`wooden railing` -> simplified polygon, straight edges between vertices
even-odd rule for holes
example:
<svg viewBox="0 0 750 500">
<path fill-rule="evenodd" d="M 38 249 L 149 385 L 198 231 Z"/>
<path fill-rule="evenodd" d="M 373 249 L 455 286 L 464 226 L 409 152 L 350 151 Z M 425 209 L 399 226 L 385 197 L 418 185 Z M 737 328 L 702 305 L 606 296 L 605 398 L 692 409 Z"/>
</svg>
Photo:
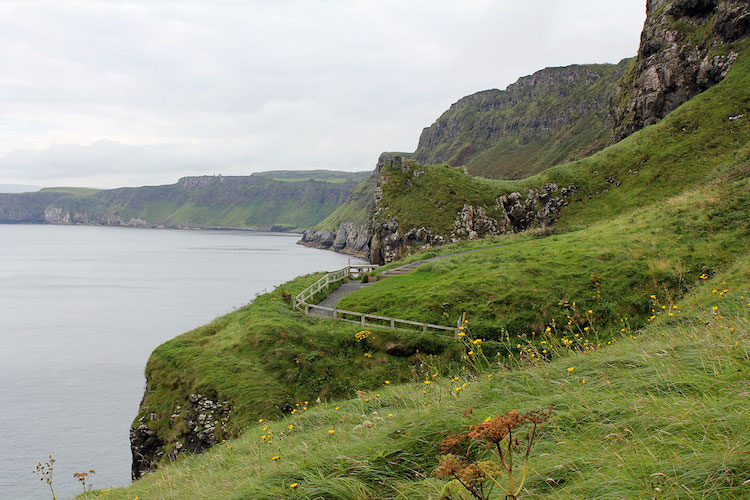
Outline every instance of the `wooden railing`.
<svg viewBox="0 0 750 500">
<path fill-rule="evenodd" d="M 328 273 L 324 276 L 308 287 L 295 297 L 293 305 L 295 309 L 302 310 L 306 306 L 311 307 L 307 302 L 324 289 L 329 289 L 331 283 L 339 282 L 350 277 L 356 277 L 375 268 L 380 267 L 377 265 L 349 265 L 341 269 Z M 310 312 L 307 308 L 304 312 Z"/>
<path fill-rule="evenodd" d="M 329 289 L 331 284 L 353 277 L 360 276 L 365 272 L 380 267 L 376 265 L 350 265 L 339 270 L 328 273 L 298 294 L 293 300 L 293 307 L 308 314 L 313 310 L 330 311 L 332 319 L 359 324 L 364 327 L 378 327 L 409 331 L 420 330 L 424 332 L 435 330 L 441 333 L 450 332 L 452 336 L 457 336 L 458 332 L 457 328 L 434 324 L 401 319 L 321 306 L 307 302 L 324 289 Z M 350 319 L 355 316 L 359 319 Z"/>
</svg>

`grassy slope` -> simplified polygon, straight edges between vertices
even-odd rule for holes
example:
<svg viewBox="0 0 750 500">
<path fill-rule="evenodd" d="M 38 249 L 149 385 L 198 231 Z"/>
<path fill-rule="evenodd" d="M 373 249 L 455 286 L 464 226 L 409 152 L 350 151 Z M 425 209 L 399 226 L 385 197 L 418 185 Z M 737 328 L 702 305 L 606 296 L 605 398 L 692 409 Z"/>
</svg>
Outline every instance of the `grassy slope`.
<svg viewBox="0 0 750 500">
<path fill-rule="evenodd" d="M 524 498 L 741 498 L 750 492 L 744 483 L 750 476 L 750 417 L 746 403 L 750 394 L 750 255 L 746 254 L 728 270 L 696 288 L 679 303 L 674 318 L 663 314 L 642 333 L 630 332 L 599 351 L 572 352 L 558 347 L 559 355 L 549 363 L 524 363 L 511 369 L 492 369 L 492 378 L 467 379 L 462 372 L 443 372 L 424 392 L 422 382 L 381 388 L 377 397 L 324 404 L 269 426 L 275 437 L 270 446 L 261 439 L 263 423 L 250 427 L 242 438 L 154 473 L 124 489 L 100 491 L 100 495 L 109 499 L 208 498 L 255 499 L 270 498 L 438 498 L 445 483 L 430 477 L 438 462 L 439 444 L 445 434 L 458 432 L 489 417 L 512 409 L 527 410 L 554 405 L 553 419 L 535 444 Z M 375 427 L 354 430 L 367 418 Z M 457 394 L 454 388 L 462 383 L 469 385 Z M 712 289 L 730 290 L 722 296 Z M 456 383 L 448 379 L 455 375 L 462 378 Z"/>
<path fill-rule="evenodd" d="M 233 410 L 231 422 L 232 428 L 236 433 L 260 417 L 277 418 L 303 400 L 328 399 L 352 395 L 355 390 L 377 386 L 384 377 L 395 382 L 409 377 L 418 352 L 439 355 L 445 353 L 445 363 L 452 356 L 447 342 L 433 336 L 375 331 L 373 337 L 358 343 L 353 335 L 362 328 L 349 323 L 333 324 L 329 320 L 317 319 L 292 311 L 279 290 L 259 296 L 249 305 L 161 345 L 152 354 L 145 369 L 149 387 L 137 418 L 155 412 L 159 418 L 147 423 L 169 441 L 179 437 L 181 426 L 170 427 L 169 420 L 176 406 L 188 407 L 186 401 L 190 393 L 200 393 L 215 400 L 230 401 Z M 309 275 L 284 284 L 283 289 L 295 295 L 321 275 Z M 372 353 L 372 358 L 365 357 L 364 352 Z M 393 355 L 384 352 L 389 348 Z"/>
<path fill-rule="evenodd" d="M 469 310 L 484 335 L 497 336 L 502 328 L 518 334 L 539 329 L 563 312 L 562 300 L 577 300 L 585 303 L 604 324 L 614 325 L 620 316 L 629 315 L 641 324 L 650 314 L 644 291 L 656 286 L 678 299 L 702 272 L 711 274 L 727 265 L 747 248 L 750 222 L 750 120 L 734 123 L 726 118 L 750 110 L 750 53 L 747 49 L 725 81 L 687 103 L 662 121 L 587 159 L 552 169 L 534 178 L 515 183 L 471 178 L 449 167 L 431 167 L 413 181 L 417 189 L 405 188 L 398 171 L 392 172 L 385 190 L 389 212 L 397 217 L 402 227 L 447 227 L 450 214 L 464 203 L 490 199 L 501 190 L 529 188 L 550 180 L 564 186 L 575 182 L 579 191 L 553 231 L 524 234 L 506 242 L 504 236 L 496 239 L 497 248 L 423 265 L 417 273 L 386 280 L 344 298 L 342 308 L 430 322 L 452 322 L 461 312 Z M 600 298 L 594 300 L 594 275 L 598 276 Z M 440 203 L 419 194 L 425 192 L 438 193 Z M 622 182 L 619 188 L 604 179 L 610 176 Z M 451 189 L 458 194 L 442 198 Z"/>
<path fill-rule="evenodd" d="M 450 235 L 456 215 L 464 203 L 486 206 L 490 215 L 494 213 L 495 200 L 499 195 L 536 188 L 547 182 L 554 182 L 561 186 L 575 184 L 578 189 L 569 207 L 563 210 L 559 226 L 563 228 L 581 227 L 672 196 L 697 185 L 716 174 L 719 167 L 731 168 L 743 154 L 747 156 L 747 144 L 750 139 L 750 120 L 729 121 L 728 117 L 743 114 L 750 117 L 750 41 L 732 46 L 740 55 L 732 70 L 720 84 L 694 98 L 661 121 L 588 158 L 551 168 L 539 174 L 520 181 L 495 181 L 462 175 L 460 171 L 443 166 L 422 167 L 426 173 L 413 180 L 410 188 L 405 188 L 396 174 L 392 176 L 396 181 L 384 186 L 383 205 L 388 207 L 383 216 L 394 215 L 404 231 L 423 225 L 444 236 Z M 618 187 L 606 181 L 607 176 L 622 184 Z"/>
<path fill-rule="evenodd" d="M 370 176 L 355 186 L 349 194 L 347 200 L 316 226 L 315 229 L 327 229 L 335 231 L 342 222 L 351 221 L 357 225 L 367 225 L 369 222 L 375 188 L 377 184 L 375 177 L 370 174 Z"/>
<path fill-rule="evenodd" d="M 428 150 L 419 147 L 414 154 L 423 163 L 445 162 L 454 165 L 466 165 L 472 174 L 490 178 L 517 179 L 532 175 L 560 163 L 584 157 L 606 146 L 611 136 L 611 121 L 605 109 L 594 110 L 576 117 L 571 110 L 580 108 L 583 103 L 607 103 L 616 81 L 630 60 L 624 60 L 619 65 L 581 65 L 577 71 L 598 73 L 601 77 L 589 86 L 582 80 L 572 84 L 568 81 L 553 83 L 551 88 L 543 91 L 535 89 L 533 98 L 522 94 L 514 104 L 482 106 L 472 105 L 446 111 L 437 121 L 452 129 L 458 127 L 459 133 L 448 142 L 444 140 Z M 553 121 L 550 117 L 570 116 L 572 123 L 564 125 L 551 125 L 549 131 L 525 128 L 525 124 Z M 487 131 L 513 122 L 514 127 L 500 137 L 487 137 Z M 486 101 L 502 101 L 505 91 L 486 91 Z"/>
<path fill-rule="evenodd" d="M 428 309 L 442 303 L 446 283 L 458 292 L 445 307 L 455 314 L 462 303 L 472 316 L 472 328 L 478 333 L 492 333 L 505 324 L 482 301 L 492 295 L 501 309 L 507 300 L 532 312 L 505 310 L 518 320 L 512 333 L 527 335 L 517 342 L 533 341 L 529 331 L 554 317 L 562 324 L 564 311 L 556 308 L 559 298 L 581 301 L 594 312 L 571 313 L 575 326 L 612 335 L 616 321 L 626 313 L 636 327 L 647 323 L 644 336 L 617 338 L 613 346 L 587 353 L 554 352 L 553 361 L 495 373 L 492 378 L 474 382 L 456 397 L 453 384 L 440 376 L 422 393 L 423 384 L 383 388 L 379 396 L 320 406 L 288 421 L 273 423 L 274 444 L 261 444 L 261 429 L 246 426 L 257 415 L 280 415 L 265 399 L 293 402 L 321 392 L 330 397 L 408 377 L 410 359 L 379 354 L 385 344 L 370 346 L 377 356 L 365 362 L 361 346 L 352 340 L 353 328 L 300 316 L 271 294 L 225 318 L 170 341 L 155 352 L 147 370 L 156 383 L 146 401 L 159 411 L 158 427 L 187 391 L 217 391 L 216 398 L 238 400 L 236 426 L 248 430 L 240 440 L 146 477 L 127 490 L 110 492 L 111 498 L 191 498 L 205 496 L 232 498 L 277 498 L 286 494 L 307 498 L 438 497 L 442 483 L 428 476 L 437 464 L 437 445 L 444 430 L 454 432 L 491 414 L 515 408 L 525 410 L 556 404 L 555 420 L 538 445 L 528 488 L 536 497 L 577 497 L 598 498 L 652 496 L 658 486 L 668 499 L 682 496 L 739 497 L 750 472 L 747 414 L 750 262 L 748 255 L 748 121 L 729 123 L 725 118 L 747 111 L 749 66 L 746 50 L 726 80 L 673 113 L 665 120 L 592 157 L 521 182 L 496 184 L 463 176 L 455 178 L 477 186 L 517 190 L 553 180 L 565 185 L 575 179 L 582 203 L 574 203 L 563 216 L 557 233 L 536 232 L 482 243 L 502 247 L 440 262 L 409 276 L 390 279 L 366 289 L 387 309 L 388 291 L 411 279 L 414 285 L 393 293 L 401 296 L 402 309 L 421 315 L 419 306 L 405 305 L 404 296 Z M 651 292 L 676 310 L 674 318 L 662 314 L 655 323 L 645 322 Z M 435 363 L 442 376 L 464 373 L 437 357 Z M 623 184 L 604 193 L 606 174 L 616 176 Z M 478 276 L 472 266 L 489 259 L 493 269 Z M 602 298 L 595 301 L 592 274 L 598 273 Z M 287 286 L 294 293 L 315 277 L 309 277 Z M 366 418 L 376 423 L 374 428 L 352 430 Z M 715 302 L 726 319 L 722 322 L 709 311 Z M 697 276 L 704 271 L 714 279 L 705 285 Z M 329 358 L 342 352 L 346 362 Z M 462 416 L 472 406 L 474 417 Z M 305 358 L 302 372 L 296 363 Z"/>
<path fill-rule="evenodd" d="M 673 297 L 681 297 L 703 272 L 711 275 L 731 262 L 746 249 L 750 240 L 750 183 L 747 178 L 731 182 L 722 182 L 665 200 L 660 206 L 641 209 L 579 230 L 558 234 L 551 232 L 520 235 L 506 243 L 503 238 L 495 239 L 498 247 L 424 264 L 414 273 L 381 281 L 343 299 L 340 308 L 435 323 L 453 322 L 462 311 L 470 311 L 474 324 L 485 336 L 497 336 L 501 328 L 517 333 L 540 331 L 551 319 L 563 317 L 563 300 L 576 301 L 593 310 L 598 322 L 611 325 L 626 314 L 642 324 L 651 313 L 646 291 L 656 288 L 665 290 Z M 749 153 L 741 166 L 746 177 L 750 172 Z M 596 287 L 592 276 L 598 276 Z"/>
<path fill-rule="evenodd" d="M 358 174 L 344 173 L 333 181 L 320 181 L 303 178 L 308 172 L 293 172 L 294 176 L 278 181 L 261 174 L 256 180 L 251 176 L 236 182 L 216 183 L 209 186 L 185 188 L 179 184 L 164 186 L 149 186 L 138 188 L 125 188 L 88 193 L 79 193 L 59 200 L 59 205 L 70 211 L 92 213 L 100 217 L 119 219 L 126 223 L 133 218 L 145 220 L 151 224 L 175 227 L 210 227 L 267 229 L 273 226 L 279 226 L 288 229 L 299 229 L 313 227 L 335 210 L 343 201 L 353 182 L 349 177 L 356 178 Z M 335 174 L 325 171 L 326 176 Z M 319 173 L 311 172 L 313 176 Z"/>
<path fill-rule="evenodd" d="M 40 189 L 39 192 L 43 192 L 60 193 L 72 195 L 80 195 L 82 196 L 95 193 L 102 190 L 94 188 L 74 187 L 50 187 Z"/>
</svg>

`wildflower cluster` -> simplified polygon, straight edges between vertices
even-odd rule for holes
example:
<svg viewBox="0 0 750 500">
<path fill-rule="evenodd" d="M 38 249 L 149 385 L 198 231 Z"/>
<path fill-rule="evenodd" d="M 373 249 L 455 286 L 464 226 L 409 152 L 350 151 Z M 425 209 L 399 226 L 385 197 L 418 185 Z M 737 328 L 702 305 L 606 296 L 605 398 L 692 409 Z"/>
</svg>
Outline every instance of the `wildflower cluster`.
<svg viewBox="0 0 750 500">
<path fill-rule="evenodd" d="M 371 331 L 367 330 L 362 330 L 364 331 L 360 331 L 355 334 L 355 337 L 357 340 L 359 342 L 368 338 L 372 333 Z"/>
<path fill-rule="evenodd" d="M 456 335 L 458 339 L 462 344 L 464 349 L 464 353 L 462 359 L 466 364 L 464 370 L 467 366 L 472 377 L 476 375 L 478 368 L 482 368 L 486 367 L 490 364 L 487 359 L 482 350 L 482 339 L 473 337 L 468 327 L 469 322 L 466 318 L 465 312 L 461 318 L 457 334 Z"/>
</svg>

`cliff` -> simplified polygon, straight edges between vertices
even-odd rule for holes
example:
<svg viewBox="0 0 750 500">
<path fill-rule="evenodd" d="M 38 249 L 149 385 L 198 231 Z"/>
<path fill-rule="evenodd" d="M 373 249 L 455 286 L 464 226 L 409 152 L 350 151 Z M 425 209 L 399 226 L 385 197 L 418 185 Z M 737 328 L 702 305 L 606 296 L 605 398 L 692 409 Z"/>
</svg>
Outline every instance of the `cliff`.
<svg viewBox="0 0 750 500">
<path fill-rule="evenodd" d="M 285 230 L 296 230 L 313 227 L 343 203 L 361 175 L 342 172 L 281 172 L 271 174 L 265 173 L 248 176 L 207 176 L 182 178 L 176 184 L 84 192 L 62 191 L 21 194 L 0 194 L 0 223 L 29 222 L 59 224 L 88 224 L 145 227 L 197 228 L 235 228 Z"/>
<path fill-rule="evenodd" d="M 656 123 L 679 106 L 723 79 L 737 58 L 736 43 L 750 36 L 750 4 L 745 0 L 648 0 L 647 5 L 647 18 L 642 32 L 638 55 L 618 84 L 611 101 L 611 113 L 615 127 L 613 140 L 619 140 L 644 127 Z"/>
<path fill-rule="evenodd" d="M 516 179 L 532 175 L 559 163 L 584 157 L 606 146 L 611 136 L 612 123 L 609 113 L 609 103 L 615 84 L 631 61 L 624 60 L 617 64 L 572 65 L 565 67 L 547 68 L 521 78 L 504 90 L 485 90 L 465 97 L 457 101 L 430 126 L 422 131 L 416 151 L 408 157 L 422 164 L 448 164 L 452 166 L 466 166 L 471 174 L 491 178 Z M 388 152 L 381 160 L 391 159 L 395 154 Z"/>
<path fill-rule="evenodd" d="M 374 207 L 374 190 L 377 182 L 373 173 L 352 189 L 344 203 L 338 207 L 327 217 L 314 228 L 305 231 L 299 243 L 304 245 L 327 249 L 365 258 L 369 256 L 370 233 L 370 221 Z"/>
</svg>

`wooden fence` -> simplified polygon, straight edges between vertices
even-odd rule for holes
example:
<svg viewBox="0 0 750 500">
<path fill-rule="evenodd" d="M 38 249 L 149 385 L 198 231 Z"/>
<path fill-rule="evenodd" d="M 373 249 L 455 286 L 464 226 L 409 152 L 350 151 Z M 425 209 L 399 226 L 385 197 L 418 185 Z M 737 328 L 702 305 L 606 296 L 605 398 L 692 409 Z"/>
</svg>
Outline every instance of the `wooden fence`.
<svg viewBox="0 0 750 500">
<path fill-rule="evenodd" d="M 377 265 L 350 265 L 338 270 L 328 273 L 298 294 L 293 300 L 293 307 L 308 314 L 313 310 L 327 311 L 331 314 L 332 319 L 359 324 L 364 327 L 376 327 L 410 331 L 418 331 L 427 332 L 431 330 L 441 333 L 449 332 L 453 336 L 457 336 L 458 332 L 457 328 L 396 318 L 376 315 L 327 307 L 309 303 L 312 298 L 324 289 L 329 289 L 331 284 L 353 277 L 360 276 L 364 273 L 378 267 Z"/>
</svg>

